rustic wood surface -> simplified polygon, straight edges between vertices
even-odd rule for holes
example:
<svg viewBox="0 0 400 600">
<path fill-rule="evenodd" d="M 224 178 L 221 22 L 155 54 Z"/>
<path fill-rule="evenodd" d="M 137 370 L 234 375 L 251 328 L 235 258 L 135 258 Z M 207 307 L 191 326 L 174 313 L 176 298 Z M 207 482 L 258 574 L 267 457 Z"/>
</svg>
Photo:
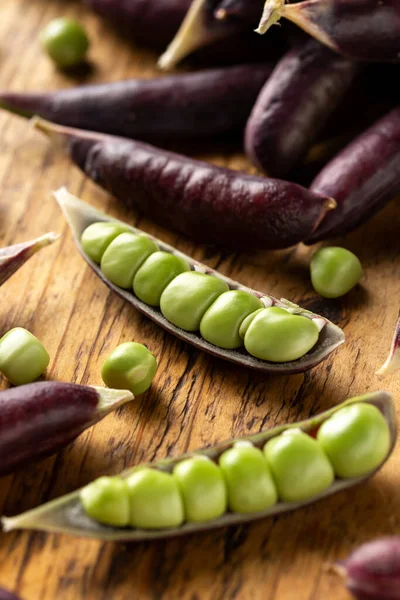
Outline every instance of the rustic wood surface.
<svg viewBox="0 0 400 600">
<path fill-rule="evenodd" d="M 100 365 L 108 352 L 123 341 L 134 340 L 146 343 L 159 359 L 159 370 L 151 391 L 89 430 L 63 452 L 0 481 L 0 512 L 10 516 L 82 486 L 103 473 L 116 473 L 130 465 L 174 455 L 209 444 L 315 414 L 351 396 L 383 387 L 395 394 L 400 412 L 400 377 L 396 375 L 382 382 L 373 374 L 387 356 L 400 299 L 399 238 L 400 205 L 394 201 L 366 226 L 339 242 L 357 253 L 365 266 L 364 282 L 345 299 L 327 303 L 317 298 L 310 285 L 307 266 L 311 251 L 305 247 L 250 256 L 232 255 L 200 247 L 126 211 L 102 191 L 96 188 L 23 119 L 0 113 L 0 245 L 4 246 L 34 237 L 51 230 L 63 234 L 59 242 L 37 255 L 1 288 L 0 335 L 15 326 L 26 327 L 41 339 L 52 356 L 47 378 L 82 383 L 101 384 Z M 382 534 L 400 533 L 400 448 L 372 481 L 286 516 L 176 540 L 127 546 L 39 533 L 0 533 L 0 584 L 19 593 L 24 600 L 160 599 L 343 600 L 348 598 L 340 579 L 327 571 L 326 564 L 345 556 L 358 544 Z M 78 255 L 51 191 L 62 185 L 102 209 L 139 226 L 247 285 L 295 300 L 327 315 L 344 328 L 348 341 L 323 364 L 307 373 L 288 377 L 265 377 L 214 359 L 174 339 L 125 304 L 100 283 Z M 43 90 L 74 85 L 78 81 L 102 82 L 137 75 L 150 77 L 156 74 L 154 53 L 134 50 L 77 1 L 3 0 L 0 4 L 0 86 L 14 90 Z M 86 23 L 93 41 L 91 55 L 93 70 L 74 79 L 56 71 L 38 47 L 38 32 L 53 16 L 74 15 Z M 237 168 L 250 168 L 242 154 L 208 155 L 208 159 Z"/>
</svg>

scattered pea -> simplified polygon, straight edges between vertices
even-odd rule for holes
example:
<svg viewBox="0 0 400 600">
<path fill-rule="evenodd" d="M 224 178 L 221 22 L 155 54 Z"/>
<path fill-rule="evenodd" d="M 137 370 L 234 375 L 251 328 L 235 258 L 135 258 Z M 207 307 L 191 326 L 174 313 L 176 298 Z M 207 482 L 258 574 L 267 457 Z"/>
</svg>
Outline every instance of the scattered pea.
<svg viewBox="0 0 400 600">
<path fill-rule="evenodd" d="M 102 368 L 101 373 L 103 381 L 108 387 L 116 389 L 128 389 L 136 396 L 145 392 L 150 386 L 153 380 L 157 370 L 157 362 L 154 356 L 144 345 L 133 342 L 127 342 L 120 345 L 110 353 L 104 362 Z"/>
<path fill-rule="evenodd" d="M 184 520 L 184 508 L 182 499 L 178 484 L 174 477 L 169 473 L 149 468 L 143 468 L 134 473 L 126 479 L 129 491 L 130 511 L 130 525 L 137 528 L 152 529 L 172 528 L 180 526 Z"/>
<path fill-rule="evenodd" d="M 211 460 L 204 456 L 198 456 L 181 461 L 174 467 L 173 474 L 179 485 L 183 500 L 185 510 L 186 520 L 190 522 L 195 522 L 208 521 L 219 517 L 226 511 L 227 499 L 226 489 L 222 473 L 218 466 Z"/>
<path fill-rule="evenodd" d="M 248 442 L 237 442 L 232 448 L 226 451 L 220 456 L 219 464 L 225 479 L 227 488 L 229 509 L 234 512 L 246 514 L 266 510 L 277 502 L 277 491 L 265 457 L 262 451 Z"/>
<path fill-rule="evenodd" d="M 330 460 L 337 476 L 344 478 L 357 477 L 370 473 L 380 465 L 388 454 L 390 446 L 390 432 L 385 419 L 377 407 L 370 404 L 360 402 L 340 409 L 322 424 L 317 433 L 317 438 Z"/>
<path fill-rule="evenodd" d="M 132 287 L 134 277 L 139 268 L 150 255 L 158 250 L 157 246 L 149 237 L 127 232 L 120 235 L 113 240 L 104 253 L 101 262 L 101 270 L 109 281 L 122 288 L 127 289 Z"/>
<path fill-rule="evenodd" d="M 160 305 L 161 311 L 165 318 L 178 327 L 187 331 L 198 331 L 199 329 L 201 320 L 207 310 L 218 297 L 229 289 L 227 283 L 217 277 L 197 272 L 191 271 L 178 275 L 166 288 L 161 296 Z"/>
<path fill-rule="evenodd" d="M 310 267 L 312 284 L 315 290 L 322 296 L 328 298 L 336 298 L 347 294 L 359 281 L 363 274 L 362 266 L 356 255 L 346 249 L 338 247 L 326 247 L 317 251 L 312 258 Z"/>
<path fill-rule="evenodd" d="M 126 228 L 119 224 L 114 222 L 99 222 L 91 225 L 85 229 L 81 237 L 81 243 L 84 251 L 95 263 L 100 264 L 104 252 L 113 240 L 122 233 L 126 232 Z"/>
<path fill-rule="evenodd" d="M 50 361 L 49 355 L 41 342 L 35 336 L 25 329 L 17 327 L 11 330 L 0 339 L 0 370 L 9 381 L 15 385 L 23 385 L 33 382 L 45 372 Z"/>
<path fill-rule="evenodd" d="M 282 308 L 270 307 L 259 312 L 250 323 L 244 337 L 245 348 L 250 354 L 260 359 L 272 362 L 281 363 L 297 360 L 311 350 L 318 340 L 319 336 L 319 329 L 312 320 L 306 317 L 292 314 Z"/>
<path fill-rule="evenodd" d="M 285 502 L 302 502 L 317 495 L 329 487 L 334 482 L 334 473 L 330 463 L 319 443 L 314 439 L 300 430 L 296 429 L 289 429 L 282 434 L 268 441 L 264 447 L 264 452 L 278 490 L 279 498 Z"/>
<path fill-rule="evenodd" d="M 159 306 L 162 293 L 169 283 L 178 275 L 186 271 L 190 271 L 190 265 L 185 259 L 167 252 L 159 251 L 150 255 L 141 266 L 134 277 L 133 286 L 133 291 L 138 298 L 150 306 Z"/>
<path fill-rule="evenodd" d="M 80 498 L 83 506 L 86 512 L 90 517 L 99 522 L 108 525 L 119 527 L 124 527 L 128 525 L 130 520 L 130 512 L 128 492 L 128 487 L 126 481 L 118 477 L 101 477 L 82 489 L 80 493 Z"/>
<path fill-rule="evenodd" d="M 240 327 L 243 321 L 247 316 L 263 306 L 261 301 L 255 296 L 247 292 L 239 290 L 230 290 L 220 295 L 205 313 L 201 321 L 200 328 L 200 332 L 203 338 L 209 342 L 221 348 L 230 349 L 234 349 L 243 346 L 243 340 L 239 333 Z"/>
<path fill-rule="evenodd" d="M 40 40 L 43 48 L 59 68 L 67 68 L 76 66 L 82 63 L 89 48 L 89 40 L 84 28 L 80 23 L 68 18 L 63 17 L 51 21 L 43 30 L 40 35 Z"/>
</svg>

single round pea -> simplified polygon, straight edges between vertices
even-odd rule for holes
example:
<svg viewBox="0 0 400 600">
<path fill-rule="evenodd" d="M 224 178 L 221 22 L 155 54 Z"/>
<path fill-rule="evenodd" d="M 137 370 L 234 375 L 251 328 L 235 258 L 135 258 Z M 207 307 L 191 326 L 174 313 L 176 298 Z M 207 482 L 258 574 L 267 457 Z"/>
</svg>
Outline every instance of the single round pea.
<svg viewBox="0 0 400 600">
<path fill-rule="evenodd" d="M 117 477 L 108 477 L 104 476 L 99 478 L 82 489 L 80 493 L 80 499 L 86 513 L 93 519 L 104 524 L 119 527 L 124 527 L 128 525 L 130 512 L 128 488 L 126 481 Z"/>
<path fill-rule="evenodd" d="M 368 474 L 377 468 L 387 456 L 390 446 L 390 432 L 386 421 L 379 409 L 370 404 L 360 402 L 355 404 L 344 407 L 336 412 L 321 425 L 317 434 L 317 438 L 330 460 L 337 476 L 344 478 L 358 477 Z"/>
<path fill-rule="evenodd" d="M 312 258 L 310 266 L 312 284 L 315 290 L 322 296 L 328 298 L 336 298 L 347 294 L 359 281 L 363 274 L 362 266 L 357 256 L 348 250 L 340 247 L 326 247 L 317 251 Z"/>
<path fill-rule="evenodd" d="M 220 456 L 219 464 L 225 479 L 227 488 L 229 509 L 234 512 L 246 514 L 266 510 L 277 502 L 277 491 L 265 457 L 261 450 L 246 442 L 238 442 L 230 449 L 226 451 Z"/>
<path fill-rule="evenodd" d="M 159 251 L 150 255 L 138 270 L 134 278 L 133 285 L 133 291 L 138 298 L 150 306 L 159 306 L 162 293 L 169 283 L 178 275 L 186 271 L 190 271 L 190 265 L 185 259 L 167 252 Z"/>
<path fill-rule="evenodd" d="M 63 17 L 51 21 L 42 31 L 40 35 L 40 40 L 43 48 L 59 68 L 67 68 L 76 66 L 82 63 L 89 48 L 89 40 L 84 28 L 80 23 L 68 18 Z"/>
<path fill-rule="evenodd" d="M 317 343 L 319 336 L 318 328 L 312 320 L 306 317 L 292 314 L 284 309 L 276 307 L 270 307 L 259 312 L 251 322 L 246 332 L 244 339 L 245 348 L 252 355 L 260 359 L 276 363 L 294 361 L 305 355 Z"/>
<path fill-rule="evenodd" d="M 109 281 L 121 288 L 128 289 L 132 287 L 134 277 L 139 268 L 150 255 L 158 250 L 157 246 L 151 239 L 146 236 L 138 235 L 130 232 L 121 234 L 113 240 L 104 253 L 101 262 L 101 270 Z"/>
<path fill-rule="evenodd" d="M 133 342 L 127 342 L 120 345 L 111 352 L 102 365 L 101 374 L 104 383 L 109 387 L 115 389 L 128 389 L 136 396 L 145 392 L 151 385 L 157 370 L 157 361 L 153 354 L 142 344 Z"/>
<path fill-rule="evenodd" d="M 262 307 L 257 310 L 246 317 L 242 323 L 239 329 L 239 334 L 242 339 L 244 339 L 246 333 L 250 325 L 254 319 L 259 313 L 265 309 L 265 307 Z"/>
<path fill-rule="evenodd" d="M 185 511 L 186 520 L 190 522 L 200 522 L 207 521 L 218 518 L 225 513 L 227 505 L 227 494 L 224 479 L 221 471 L 217 465 L 211 460 L 204 456 L 197 456 L 192 458 L 186 459 L 179 463 L 174 467 L 173 474 L 179 486 L 183 500 Z"/>
<path fill-rule="evenodd" d="M 15 385 L 23 385 L 33 382 L 45 372 L 50 361 L 49 355 L 41 342 L 35 336 L 25 329 L 17 327 L 11 330 L 0 339 L 0 370 L 9 381 Z"/>
<path fill-rule="evenodd" d="M 143 468 L 134 473 L 126 480 L 129 489 L 130 509 L 130 525 L 137 528 L 152 529 L 172 528 L 180 526 L 184 520 L 184 507 L 178 484 L 174 477 L 169 473 L 164 472 L 149 468 Z"/>
<path fill-rule="evenodd" d="M 102 256 L 107 248 L 114 239 L 127 229 L 115 222 L 99 222 L 91 225 L 85 229 L 81 237 L 81 244 L 84 251 L 87 256 L 92 259 L 95 263 L 100 264 Z"/>
<path fill-rule="evenodd" d="M 277 486 L 279 498 L 285 502 L 301 502 L 314 497 L 329 487 L 334 482 L 334 474 L 332 466 L 320 445 L 316 440 L 299 430 L 288 430 L 282 434 L 268 441 L 264 447 L 264 453 Z"/>
<path fill-rule="evenodd" d="M 167 320 L 184 330 L 189 331 L 198 331 L 201 320 L 207 310 L 218 297 L 229 289 L 227 284 L 222 280 L 214 276 L 192 271 L 178 275 L 167 287 L 161 295 L 160 305 L 161 311 Z"/>
<path fill-rule="evenodd" d="M 240 348 L 243 344 L 243 340 L 239 334 L 239 329 L 243 321 L 247 316 L 263 306 L 261 301 L 255 296 L 247 292 L 239 290 L 230 290 L 220 295 L 205 313 L 200 324 L 200 332 L 203 338 L 209 342 L 221 348 L 230 349 Z"/>
</svg>

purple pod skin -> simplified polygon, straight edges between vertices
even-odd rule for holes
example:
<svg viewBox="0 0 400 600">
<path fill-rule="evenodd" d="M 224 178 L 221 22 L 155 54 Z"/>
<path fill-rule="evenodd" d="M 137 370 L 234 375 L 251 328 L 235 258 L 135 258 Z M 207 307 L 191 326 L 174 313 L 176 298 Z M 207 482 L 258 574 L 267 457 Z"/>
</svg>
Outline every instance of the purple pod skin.
<svg viewBox="0 0 400 600">
<path fill-rule="evenodd" d="M 333 195 L 338 204 L 334 214 L 327 214 L 313 235 L 306 240 L 307 245 L 323 240 L 348 233 L 366 221 L 387 204 L 400 190 L 400 108 L 396 108 L 355 139 L 324 167 L 312 183 L 310 188 L 314 193 Z"/>
<path fill-rule="evenodd" d="M 27 117 L 36 115 L 59 124 L 151 142 L 173 142 L 212 138 L 214 136 L 242 131 L 259 92 L 272 71 L 273 66 L 269 64 L 252 64 L 149 79 L 134 79 L 106 84 L 82 86 L 54 92 L 30 94 L 11 92 L 0 92 L 0 107 Z"/>
<path fill-rule="evenodd" d="M 317 42 L 311 39 L 290 51 L 280 60 L 259 96 L 246 126 L 245 141 L 246 152 L 249 158 L 256 166 L 270 175 L 280 177 L 286 175 L 307 152 L 323 128 L 328 119 L 342 100 L 357 75 L 358 69 L 355 63 L 339 56 Z"/>
<path fill-rule="evenodd" d="M 28 463 L 53 454 L 73 441 L 80 433 L 100 420 L 110 412 L 134 398 L 130 392 L 123 390 L 112 390 L 51 381 L 35 383 L 8 389 L 0 392 L 0 477 L 24 466 Z"/>
<path fill-rule="evenodd" d="M 18 244 L 4 248 L 0 248 L 0 286 L 30 258 L 41 249 L 51 244 L 58 239 L 59 236 L 53 233 L 48 233 L 34 240 Z"/>
<path fill-rule="evenodd" d="M 387 62 L 400 62 L 400 3 L 396 0 L 308 0 L 291 4 L 285 4 L 285 0 L 267 0 L 264 7 L 264 11 L 257 31 L 264 34 L 271 25 L 279 21 L 282 16 L 291 21 L 322 43 L 338 53 L 356 60 Z"/>
<path fill-rule="evenodd" d="M 0 600 L 19 600 L 21 599 L 14 594 L 3 588 L 0 588 Z"/>
<path fill-rule="evenodd" d="M 248 22 L 253 28 L 257 25 L 261 13 L 262 13 L 264 2 L 263 0 L 221 0 L 214 10 L 214 15 L 216 19 L 223 21 L 227 21 L 239 19 Z"/>
<path fill-rule="evenodd" d="M 335 202 L 331 198 L 315 194 L 300 186 L 284 181 L 251 176 L 196 160 L 139 142 L 54 125 L 39 119 L 35 122 L 37 128 L 64 144 L 72 160 L 94 181 L 129 207 L 136 209 L 149 218 L 192 239 L 237 249 L 273 249 L 289 247 L 310 236 L 328 210 L 334 208 Z"/>
</svg>

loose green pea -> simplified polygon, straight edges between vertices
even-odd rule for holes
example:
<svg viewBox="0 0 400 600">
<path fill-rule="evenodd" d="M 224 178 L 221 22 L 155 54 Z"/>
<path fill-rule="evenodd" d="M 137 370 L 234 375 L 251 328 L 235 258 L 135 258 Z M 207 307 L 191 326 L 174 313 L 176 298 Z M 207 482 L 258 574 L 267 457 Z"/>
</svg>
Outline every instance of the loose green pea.
<svg viewBox="0 0 400 600">
<path fill-rule="evenodd" d="M 201 320 L 207 310 L 218 297 L 229 289 L 227 284 L 222 280 L 214 276 L 192 271 L 178 275 L 167 287 L 161 295 L 160 305 L 161 311 L 165 318 L 178 327 L 187 331 L 198 331 Z"/>
<path fill-rule="evenodd" d="M 174 477 L 169 473 L 164 472 L 149 468 L 143 468 L 134 473 L 126 480 L 129 489 L 130 509 L 130 526 L 145 529 L 153 529 L 172 528 L 180 526 L 184 520 L 184 507 L 178 484 Z"/>
<path fill-rule="evenodd" d="M 331 465 L 320 445 L 316 440 L 299 430 L 288 430 L 282 434 L 268 441 L 264 448 L 265 455 L 278 489 L 278 495 L 283 502 L 301 502 L 314 497 L 326 489 L 333 483 L 334 473 Z"/>
<path fill-rule="evenodd" d="M 190 265 L 185 259 L 167 252 L 158 251 L 149 256 L 142 266 L 138 270 L 134 278 L 133 285 L 133 291 L 138 298 L 150 306 L 159 306 L 162 293 L 169 283 L 178 275 L 186 271 L 190 271 Z"/>
<path fill-rule="evenodd" d="M 126 481 L 117 477 L 101 477 L 96 480 L 81 490 L 80 495 L 80 499 L 85 510 L 88 515 L 95 520 L 106 525 L 120 527 L 124 527 L 128 525 L 130 520 L 129 491 Z"/>
<path fill-rule="evenodd" d="M 220 456 L 219 464 L 227 484 L 229 509 L 234 512 L 246 514 L 266 510 L 277 502 L 277 491 L 265 457 L 262 451 L 247 442 L 238 442 L 230 449 L 226 451 Z"/>
<path fill-rule="evenodd" d="M 246 333 L 250 325 L 254 319 L 261 311 L 265 310 L 265 307 L 261 308 L 260 308 L 246 317 L 241 325 L 239 329 L 239 334 L 242 339 L 244 339 Z"/>
<path fill-rule="evenodd" d="M 47 368 L 50 361 L 49 355 L 41 342 L 33 335 L 25 329 L 17 327 L 11 330 L 0 339 L 0 370 L 9 381 L 14 385 L 22 385 L 30 383 L 34 381 L 44 373 Z"/>
<path fill-rule="evenodd" d="M 123 226 L 112 222 L 99 222 L 91 225 L 85 229 L 81 237 L 81 244 L 84 251 L 95 263 L 100 264 L 102 256 L 107 248 L 114 239 L 127 230 Z"/>
<path fill-rule="evenodd" d="M 318 328 L 312 320 L 306 317 L 292 314 L 282 308 L 270 307 L 259 312 L 252 320 L 245 334 L 244 343 L 247 351 L 252 355 L 263 360 L 279 363 L 294 361 L 305 355 L 317 343 L 319 336 Z"/>
<path fill-rule="evenodd" d="M 390 444 L 390 432 L 384 417 L 377 407 L 370 404 L 360 402 L 340 409 L 322 424 L 317 433 L 317 438 L 330 460 L 337 476 L 344 478 L 359 477 L 374 471 L 383 461 L 389 452 Z"/>
<path fill-rule="evenodd" d="M 347 294 L 359 281 L 363 274 L 362 266 L 358 258 L 353 253 L 346 249 L 338 247 L 326 247 L 317 251 L 312 258 L 310 266 L 312 284 L 315 290 L 322 296 L 328 298 L 336 298 Z"/>
<path fill-rule="evenodd" d="M 200 332 L 203 338 L 209 342 L 221 348 L 230 349 L 240 348 L 243 344 L 243 340 L 239 334 L 239 329 L 243 321 L 247 316 L 263 306 L 261 301 L 255 296 L 247 292 L 239 290 L 230 290 L 220 295 L 203 316 L 200 326 Z"/>
<path fill-rule="evenodd" d="M 89 40 L 85 30 L 80 23 L 68 18 L 59 18 L 50 22 L 43 30 L 40 35 L 40 40 L 43 48 L 59 68 L 66 68 L 76 66 L 82 63 L 89 48 Z"/>
<path fill-rule="evenodd" d="M 133 342 L 126 342 L 114 349 L 106 359 L 103 364 L 101 372 L 102 379 L 107 386 L 114 389 L 127 389 L 132 392 L 135 396 L 142 394 L 150 387 L 157 370 L 157 362 L 154 356 L 144 345 Z"/>
<path fill-rule="evenodd" d="M 119 287 L 127 289 L 132 287 L 134 277 L 139 268 L 150 255 L 158 250 L 157 246 L 151 239 L 146 236 L 138 235 L 130 233 L 123 233 L 114 239 L 105 251 L 101 260 L 101 269 L 107 279 Z"/>
<path fill-rule="evenodd" d="M 184 460 L 176 465 L 173 471 L 173 475 L 178 483 L 182 496 L 185 510 L 186 520 L 190 522 L 199 522 L 208 521 L 219 517 L 225 513 L 227 505 L 227 494 L 223 476 L 221 471 L 217 465 L 211 460 L 204 456 L 198 456 Z"/>
</svg>

